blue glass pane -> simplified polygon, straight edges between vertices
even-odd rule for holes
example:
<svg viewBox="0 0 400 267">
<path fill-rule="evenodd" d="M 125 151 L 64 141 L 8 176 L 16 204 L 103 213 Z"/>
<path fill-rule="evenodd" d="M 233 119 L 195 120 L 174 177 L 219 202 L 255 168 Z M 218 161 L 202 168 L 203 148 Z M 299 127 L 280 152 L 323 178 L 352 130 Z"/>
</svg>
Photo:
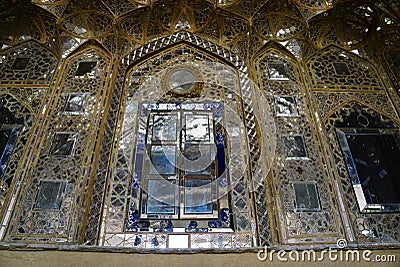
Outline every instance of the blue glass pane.
<svg viewBox="0 0 400 267">
<path fill-rule="evenodd" d="M 192 145 L 186 145 L 183 153 L 184 157 L 185 174 L 204 174 L 211 175 L 212 168 L 215 158 L 215 147 L 208 145 L 190 144 Z"/>
<path fill-rule="evenodd" d="M 173 184 L 166 180 L 149 180 L 148 185 L 148 198 L 147 213 L 160 214 L 175 214 L 175 199 L 174 184 Z"/>
<path fill-rule="evenodd" d="M 217 174 L 217 178 L 225 172 L 225 153 L 224 146 L 222 145 L 218 145 L 217 150 L 218 169 Z"/>
<path fill-rule="evenodd" d="M 191 180 L 185 180 L 185 214 L 207 214 L 212 213 L 212 199 L 211 180 L 207 179 L 195 179 Z"/>
<path fill-rule="evenodd" d="M 18 128 L 10 129 L 11 130 L 0 131 L 0 161 L 0 177 L 3 175 L 10 157 L 14 148 L 20 130 L 19 126 Z"/>
<path fill-rule="evenodd" d="M 151 147 L 151 161 L 152 165 L 150 167 L 150 174 L 175 174 L 175 151 L 176 147 L 174 146 L 164 146 L 156 145 Z"/>
</svg>

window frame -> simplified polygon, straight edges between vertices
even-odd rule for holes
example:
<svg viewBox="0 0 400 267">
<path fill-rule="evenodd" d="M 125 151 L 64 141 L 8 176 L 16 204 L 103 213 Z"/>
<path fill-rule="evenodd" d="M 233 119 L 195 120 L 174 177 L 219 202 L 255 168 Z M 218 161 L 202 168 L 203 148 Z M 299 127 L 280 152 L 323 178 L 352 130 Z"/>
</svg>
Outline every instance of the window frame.
<svg viewBox="0 0 400 267">
<path fill-rule="evenodd" d="M 215 127 L 215 119 L 213 110 L 189 110 L 183 109 L 181 110 L 151 110 L 148 116 L 146 127 L 146 141 L 141 175 L 143 180 L 139 208 L 140 212 L 139 216 L 143 219 L 216 219 L 219 215 L 218 192 L 218 186 L 215 182 L 217 178 L 216 175 L 218 163 L 216 155 L 217 151 Z M 148 203 L 149 199 L 148 184 L 152 180 L 162 180 L 170 182 L 175 186 L 174 214 L 154 214 L 148 213 Z M 211 188 L 210 191 L 211 206 L 212 212 L 208 213 L 189 213 L 185 212 L 187 207 L 185 206 L 187 194 L 185 185 L 188 180 L 209 180 Z M 216 146 L 210 153 L 214 153 L 214 157 L 210 167 L 211 169 L 210 174 L 186 173 L 183 153 L 185 150 L 185 145 L 197 145 L 202 146 Z M 153 146 L 171 146 L 175 147 L 175 174 L 167 173 L 163 174 L 150 172 L 151 168 L 151 151 Z M 160 115 L 169 116 L 175 116 L 176 113 L 176 136 L 175 140 L 159 140 L 154 138 L 154 118 Z M 208 119 L 208 123 L 207 130 L 208 140 L 198 140 L 194 139 L 188 140 L 186 135 L 187 131 L 186 125 L 186 115 L 193 116 L 199 115 L 203 116 L 206 115 Z"/>
<path fill-rule="evenodd" d="M 400 202 L 396 203 L 368 203 L 358 172 L 353 154 L 350 149 L 346 135 L 346 134 L 355 135 L 390 135 L 394 136 L 398 146 L 400 152 L 400 134 L 399 129 L 391 128 L 360 128 L 354 127 L 348 128 L 343 127 L 335 128 L 338 141 L 339 145 L 347 170 L 347 172 L 351 180 L 353 188 L 356 198 L 359 209 L 361 213 L 385 213 L 400 212 Z M 400 180 L 400 177 L 396 178 Z"/>
</svg>

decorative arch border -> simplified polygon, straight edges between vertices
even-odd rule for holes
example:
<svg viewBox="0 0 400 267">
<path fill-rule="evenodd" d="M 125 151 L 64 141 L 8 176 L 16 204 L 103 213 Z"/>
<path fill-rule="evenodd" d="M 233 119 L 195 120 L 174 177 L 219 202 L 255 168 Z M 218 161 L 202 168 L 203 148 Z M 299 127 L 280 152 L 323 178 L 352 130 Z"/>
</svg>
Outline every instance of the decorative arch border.
<svg viewBox="0 0 400 267">
<path fill-rule="evenodd" d="M 297 57 L 284 46 L 281 44 L 277 42 L 273 41 L 269 41 L 259 49 L 257 53 L 251 57 L 250 61 L 253 62 L 264 58 L 268 55 L 275 51 L 278 53 L 286 56 L 297 64 L 299 64 L 299 61 Z"/>
<path fill-rule="evenodd" d="M 329 112 L 324 119 L 325 123 L 332 117 L 336 114 L 343 108 L 347 106 L 354 107 L 358 104 L 361 107 L 365 107 L 369 110 L 372 110 L 380 115 L 390 119 L 398 125 L 400 125 L 400 119 L 396 117 L 386 111 L 382 110 L 377 107 L 375 107 L 368 103 L 359 99 L 353 98 L 352 97 L 348 99 L 341 103 Z"/>
<path fill-rule="evenodd" d="M 29 146 L 25 150 L 24 163 L 19 165 L 25 167 L 18 169 L 18 177 L 20 186 L 19 193 L 24 192 L 29 189 L 29 183 L 21 183 L 20 182 L 26 180 L 29 182 L 32 180 L 28 173 L 29 169 L 32 167 L 30 154 L 35 153 L 41 146 L 43 138 L 36 138 L 36 135 L 48 131 L 48 125 L 54 122 L 55 117 L 51 115 L 55 107 L 54 103 L 60 99 L 64 85 L 68 78 L 71 66 L 78 61 L 80 57 L 85 57 L 85 54 L 89 53 L 95 54 L 102 58 L 106 61 L 104 67 L 104 78 L 102 83 L 99 83 L 99 86 L 92 88 L 102 92 L 102 93 L 95 91 L 96 95 L 99 94 L 99 101 L 96 105 L 98 115 L 102 114 L 102 108 L 108 100 L 109 96 L 109 90 L 107 90 L 110 78 L 111 67 L 114 61 L 112 56 L 101 44 L 96 41 L 89 40 L 78 47 L 65 59 L 60 59 L 58 66 L 54 70 L 54 75 L 50 82 L 50 91 L 47 92 L 44 100 L 42 106 L 46 105 L 52 107 L 44 112 L 38 112 L 36 122 L 33 126 L 32 133 L 29 139 Z M 90 202 L 85 198 L 81 198 L 78 208 L 71 212 L 76 219 L 75 223 L 77 226 L 70 235 L 68 241 L 77 242 L 81 228 L 82 215 L 84 217 L 84 208 Z M 102 116 L 96 116 L 93 120 L 93 133 L 97 139 L 101 134 L 100 126 L 102 121 Z M 89 175 L 94 173 L 94 170 L 90 170 L 84 178 L 81 178 L 83 195 L 87 196 L 89 192 Z M 10 203 L 7 211 L 10 215 L 6 216 L 2 225 L 4 225 L 0 232 L 0 237 L 5 233 L 5 229 L 12 220 L 11 214 L 14 204 Z M 89 142 L 87 147 L 93 150 L 93 154 L 88 154 L 88 158 L 92 157 L 92 162 L 96 162 L 97 155 L 96 150 L 98 147 L 96 142 Z M 15 204 L 14 211 L 18 209 L 23 209 Z M 19 194 L 15 188 L 15 195 Z M 42 241 L 39 237 L 37 240 Z"/>
<path fill-rule="evenodd" d="M 221 58 L 229 62 L 238 70 L 244 109 L 245 119 L 245 124 L 249 140 L 250 162 L 251 167 L 255 167 L 259 159 L 260 151 L 260 147 L 257 137 L 257 130 L 256 119 L 254 113 L 252 95 L 252 90 L 247 73 L 247 68 L 245 64 L 238 56 L 208 40 L 199 37 L 185 31 L 181 31 L 166 37 L 158 39 L 139 48 L 133 51 L 128 55 L 121 59 L 115 74 L 115 81 L 111 96 L 104 136 L 101 145 L 100 159 L 94 183 L 94 189 L 88 213 L 84 242 L 86 244 L 94 245 L 98 244 L 100 230 L 102 211 L 102 204 L 108 183 L 108 172 L 111 152 L 114 142 L 114 132 L 117 126 L 116 123 L 121 115 L 121 104 L 124 87 L 127 81 L 126 74 L 130 66 L 136 65 L 137 63 L 151 55 L 170 46 L 181 42 L 185 42 L 198 49 L 204 50 L 208 53 Z M 255 205 L 258 230 L 258 245 L 263 246 L 269 244 L 271 235 L 270 231 L 265 191 L 264 185 L 256 187 L 254 194 L 254 201 Z M 253 173 L 253 180 L 262 181 L 262 171 Z"/>
<path fill-rule="evenodd" d="M 47 72 L 48 76 L 44 78 L 39 76 L 35 79 L 29 80 L 25 83 L 25 79 L 18 78 L 13 80 L 14 79 L 6 79 L 0 80 L 0 85 L 4 85 L 6 86 L 12 84 L 25 85 L 28 87 L 32 85 L 40 85 L 44 87 L 48 87 L 54 77 L 54 73 L 50 72 L 56 67 L 59 62 L 58 56 L 50 49 L 46 46 L 34 39 L 30 39 L 25 41 L 9 47 L 0 51 L 0 55 L 4 57 L 3 60 L 2 66 L 0 66 L 0 71 L 5 73 L 9 73 L 12 71 L 11 68 L 14 59 L 18 57 L 18 55 L 22 55 L 26 57 L 33 55 L 35 51 L 41 51 L 41 58 L 45 54 L 50 60 L 49 65 L 47 69 L 48 73 Z M 43 63 L 43 61 L 39 63 Z M 40 59 L 43 60 L 43 58 Z"/>
<path fill-rule="evenodd" d="M 104 73 L 105 77 L 102 84 L 100 85 L 99 90 L 103 91 L 102 97 L 99 97 L 99 103 L 96 104 L 99 110 L 98 113 L 101 114 L 105 109 L 101 107 L 107 106 L 112 94 L 108 89 L 111 83 L 109 78 L 113 71 L 113 66 L 116 62 L 112 54 L 97 40 L 87 40 L 75 48 L 63 58 L 61 60 L 55 75 L 56 79 L 53 80 L 52 87 L 56 89 L 50 92 L 48 100 L 53 101 L 61 96 L 61 92 L 60 88 L 64 85 L 68 77 L 67 71 L 71 68 L 73 64 L 81 58 L 86 56 L 91 53 L 104 58 L 107 63 L 104 68 Z M 103 135 L 102 126 L 105 116 L 95 119 L 93 127 L 97 129 L 93 131 L 95 140 L 101 139 Z M 96 171 L 92 169 L 88 175 L 88 180 L 82 188 L 84 196 L 90 196 L 92 190 L 98 190 L 89 185 L 93 179 L 93 176 Z M 83 237 L 81 233 L 85 227 L 83 223 L 77 223 L 73 234 L 73 240 L 82 243 Z M 91 145 L 93 150 L 92 161 L 93 166 L 97 166 L 96 161 L 98 159 L 99 147 L 97 142 L 93 142 Z M 85 221 L 87 213 L 83 208 L 83 211 L 79 211 L 76 216 L 78 222 Z M 82 203 L 82 207 L 88 207 L 90 203 L 89 197 L 80 203 Z M 51 123 L 47 120 L 46 120 L 45 125 Z"/>
</svg>

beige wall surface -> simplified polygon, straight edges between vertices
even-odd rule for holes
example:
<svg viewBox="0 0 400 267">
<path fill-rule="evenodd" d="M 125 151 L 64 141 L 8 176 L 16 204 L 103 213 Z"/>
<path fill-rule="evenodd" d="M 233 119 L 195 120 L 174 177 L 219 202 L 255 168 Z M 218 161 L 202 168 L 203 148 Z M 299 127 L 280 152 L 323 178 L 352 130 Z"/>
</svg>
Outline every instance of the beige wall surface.
<svg viewBox="0 0 400 267">
<path fill-rule="evenodd" d="M 59 267 L 64 266 L 94 266 L 98 267 L 107 266 L 119 267 L 128 266 L 142 267 L 149 266 L 200 266 L 204 267 L 209 266 L 228 266 L 230 267 L 239 266 L 339 266 L 343 267 L 350 266 L 400 266 L 400 250 L 375 250 L 365 254 L 364 257 L 370 261 L 363 260 L 362 256 L 364 251 L 360 251 L 360 261 L 354 260 L 349 252 L 346 260 L 345 250 L 342 256 L 342 260 L 340 260 L 340 253 L 333 254 L 329 257 L 327 252 L 322 258 L 320 251 L 316 255 L 316 261 L 308 261 L 305 255 L 305 260 L 301 260 L 302 251 L 292 252 L 279 252 L 282 254 L 273 253 L 272 262 L 270 259 L 270 252 L 268 252 L 266 261 L 262 261 L 257 258 L 261 257 L 265 257 L 266 254 L 248 253 L 232 253 L 208 254 L 204 253 L 194 254 L 153 254 L 125 253 L 87 252 L 65 251 L 46 251 L 2 250 L 0 253 L 0 266 L 4 267 L 13 266 L 26 266 L 33 267 L 38 266 L 42 267 L 51 266 L 55 266 Z M 299 261 L 290 259 L 295 259 L 299 254 Z M 280 261 L 278 256 L 282 259 L 288 261 Z M 385 262 L 379 261 L 381 258 Z"/>
</svg>

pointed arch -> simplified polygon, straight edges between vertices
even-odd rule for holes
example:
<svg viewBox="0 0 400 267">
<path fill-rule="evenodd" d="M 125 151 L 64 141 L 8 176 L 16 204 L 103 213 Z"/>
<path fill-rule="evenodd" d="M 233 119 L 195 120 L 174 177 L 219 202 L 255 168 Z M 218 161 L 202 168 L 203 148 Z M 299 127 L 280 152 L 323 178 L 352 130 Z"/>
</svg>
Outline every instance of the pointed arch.
<svg viewBox="0 0 400 267">
<path fill-rule="evenodd" d="M 384 90 L 384 86 L 378 75 L 379 74 L 375 66 L 367 60 L 336 46 L 329 46 L 308 58 L 305 63 L 313 90 L 325 91 L 326 90 L 338 89 L 371 90 Z"/>
<path fill-rule="evenodd" d="M 111 53 L 99 42 L 96 40 L 89 40 L 81 44 L 77 47 L 71 52 L 68 55 L 65 59 L 64 61 L 67 61 L 72 59 L 70 58 L 75 58 L 89 50 L 94 50 L 107 55 L 108 57 L 112 57 Z"/>
<path fill-rule="evenodd" d="M 149 43 L 133 51 L 128 55 L 121 59 L 115 78 L 114 87 L 112 93 L 112 98 L 107 120 L 108 124 L 104 136 L 100 158 L 101 158 L 97 172 L 98 174 L 94 187 L 105 189 L 108 183 L 107 178 L 103 170 L 109 169 L 109 156 L 111 152 L 110 140 L 113 138 L 116 127 L 115 123 L 121 116 L 119 109 L 121 104 L 123 93 L 128 85 L 126 74 L 133 66 L 146 59 L 169 47 L 183 43 L 219 58 L 228 63 L 237 70 L 241 86 L 241 92 L 246 120 L 245 124 L 250 139 L 250 159 L 252 164 L 258 163 L 259 157 L 259 148 L 257 137 L 256 121 L 253 109 L 252 93 L 245 63 L 236 55 L 228 50 L 215 44 L 215 43 L 192 34 L 188 32 L 182 31 Z M 105 190 L 96 190 L 93 194 L 90 209 L 88 215 L 88 223 L 86 228 L 85 243 L 94 244 L 97 242 L 99 232 L 93 231 L 93 229 L 99 229 L 102 210 L 100 202 L 96 202 L 95 199 L 102 199 Z M 270 231 L 267 211 L 265 205 L 265 191 L 263 186 L 258 186 L 255 194 L 256 200 L 260 205 L 256 207 L 257 218 L 260 222 L 259 227 L 259 243 L 263 245 L 268 243 L 270 239 Z M 262 175 L 260 172 L 256 175 Z"/>
<path fill-rule="evenodd" d="M 336 116 L 340 111 L 341 110 L 345 108 L 365 110 L 369 110 L 377 114 L 379 114 L 388 120 L 392 121 L 398 125 L 400 125 L 400 121 L 396 116 L 378 108 L 373 106 L 370 104 L 359 99 L 351 98 L 349 98 L 338 105 L 328 113 L 325 119 L 325 123 L 326 122 L 331 118 Z"/>
<path fill-rule="evenodd" d="M 12 47 L 10 47 L 0 52 L 1 57 L 0 62 L 0 83 L 5 84 L 27 84 L 28 87 L 32 84 L 43 84 L 48 85 L 53 77 L 53 71 L 57 65 L 58 59 L 56 55 L 47 47 L 34 40 L 29 40 L 27 41 Z M 16 60 L 18 60 L 23 58 L 23 63 L 16 68 Z"/>
<path fill-rule="evenodd" d="M 271 53 L 271 51 L 275 51 L 280 54 L 284 55 L 290 58 L 291 60 L 296 62 L 297 63 L 298 63 L 298 59 L 285 47 L 281 44 L 277 42 L 273 41 L 269 41 L 260 48 L 258 52 L 251 58 L 251 62 L 253 62 L 260 58 L 264 57 L 267 54 Z"/>
</svg>

